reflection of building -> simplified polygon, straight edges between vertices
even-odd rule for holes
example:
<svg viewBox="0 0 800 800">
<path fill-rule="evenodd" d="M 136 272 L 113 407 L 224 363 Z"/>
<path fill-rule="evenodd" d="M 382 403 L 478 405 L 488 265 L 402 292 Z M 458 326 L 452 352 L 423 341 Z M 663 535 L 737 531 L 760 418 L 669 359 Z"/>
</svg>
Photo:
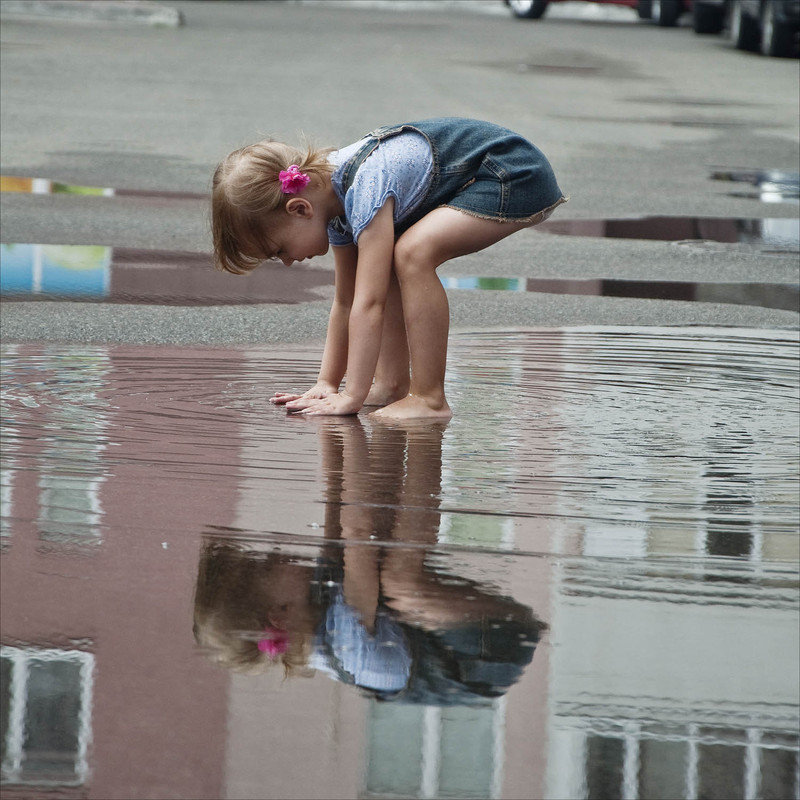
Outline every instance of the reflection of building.
<svg viewBox="0 0 800 800">
<path fill-rule="evenodd" d="M 797 619 L 793 590 L 779 586 L 786 577 L 775 571 L 775 589 L 765 587 L 763 578 L 749 587 L 745 569 L 737 575 L 709 572 L 677 581 L 668 567 L 643 576 L 638 569 L 600 560 L 561 570 L 554 620 L 554 651 L 548 767 L 548 796 L 557 797 L 593 797 L 781 797 L 766 790 L 770 782 L 791 791 L 797 766 Z"/>
<path fill-rule="evenodd" d="M 588 519 L 579 537 L 563 549 L 570 555 L 554 573 L 547 796 L 561 798 L 796 797 L 800 791 L 798 752 L 798 692 L 800 647 L 797 608 L 798 539 L 796 530 L 775 524 L 761 505 L 765 469 L 764 449 L 779 446 L 758 433 L 760 415 L 687 405 L 685 393 L 670 392 L 664 385 L 659 410 L 666 423 L 662 426 L 626 398 L 594 395 L 594 435 L 610 445 L 601 455 L 589 447 L 581 467 L 585 476 L 608 474 L 615 464 L 633 463 L 624 475 L 658 476 L 659 480 L 629 480 L 624 494 L 606 497 L 607 510 L 617 506 L 621 524 Z M 703 457 L 677 471 L 665 454 L 700 440 Z M 787 476 L 786 482 L 772 481 L 770 490 L 785 507 L 792 507 L 797 485 Z M 796 437 L 788 436 L 775 456 L 781 475 L 791 470 Z M 605 403 L 626 404 L 624 429 Z M 712 363 L 707 353 L 693 353 L 696 364 Z M 649 448 L 636 445 L 644 436 Z M 691 380 L 703 379 L 699 369 Z"/>
<path fill-rule="evenodd" d="M 190 629 L 200 532 L 215 525 L 248 534 L 323 534 L 318 442 L 304 423 L 257 413 L 270 355 L 181 350 L 178 358 L 141 349 L 7 347 L 0 509 L 2 513 L 2 580 L 4 797 L 32 797 L 57 783 L 61 796 L 262 798 L 493 797 L 788 797 L 797 796 L 797 530 L 779 531 L 763 498 L 758 448 L 771 438 L 754 434 L 765 413 L 731 415 L 723 404 L 709 421 L 686 413 L 693 398 L 666 347 L 661 353 L 668 378 L 657 383 L 660 425 L 654 426 L 638 382 L 621 378 L 602 392 L 609 364 L 578 335 L 552 331 L 538 340 L 536 357 L 522 337 L 499 346 L 489 335 L 471 344 L 494 385 L 530 389 L 537 424 L 517 425 L 513 393 L 498 398 L 490 425 L 471 441 L 475 426 L 453 424 L 444 449 L 438 541 L 451 572 L 500 587 L 551 625 L 531 663 L 505 696 L 474 707 L 407 706 L 378 702 L 322 674 L 286 680 L 278 669 L 256 678 L 216 668 L 197 655 Z M 681 462 L 664 456 L 702 437 L 702 457 Z M 789 507 L 794 484 L 769 483 L 776 506 Z M 318 357 L 300 350 L 290 369 L 312 374 Z M 465 416 L 484 402 L 478 396 L 461 400 Z M 454 364 L 454 381 L 470 381 L 470 368 Z M 37 728 L 26 721 L 40 715 L 60 722 Z M 693 356 L 717 369 L 714 349 Z M 653 348 L 647 341 L 635 358 L 651 361 Z"/>
<path fill-rule="evenodd" d="M 148 426 L 148 396 L 139 392 L 114 391 L 130 372 L 125 360 L 101 347 L 54 348 L 21 345 L 5 348 L 2 466 L 2 555 L 0 559 L 0 612 L 2 623 L 2 777 L 4 798 L 37 797 L 57 789 L 60 797 L 221 797 L 226 678 L 194 656 L 190 625 L 192 584 L 197 554 L 197 532 L 204 524 L 228 524 L 234 491 L 221 475 L 213 493 L 203 481 L 183 482 L 178 493 L 153 466 L 171 457 L 158 426 Z M 187 431 L 170 430 L 170 446 L 187 458 L 200 446 Z M 221 437 L 236 436 L 236 430 L 219 417 L 215 428 Z"/>
<path fill-rule="evenodd" d="M 62 787 L 80 786 L 86 783 L 88 775 L 88 748 L 91 738 L 92 690 L 94 659 L 92 653 L 73 649 L 53 649 L 3 646 L 0 650 L 3 666 L 0 694 L 4 711 L 2 769 L 3 782 L 14 785 L 32 785 Z"/>
</svg>

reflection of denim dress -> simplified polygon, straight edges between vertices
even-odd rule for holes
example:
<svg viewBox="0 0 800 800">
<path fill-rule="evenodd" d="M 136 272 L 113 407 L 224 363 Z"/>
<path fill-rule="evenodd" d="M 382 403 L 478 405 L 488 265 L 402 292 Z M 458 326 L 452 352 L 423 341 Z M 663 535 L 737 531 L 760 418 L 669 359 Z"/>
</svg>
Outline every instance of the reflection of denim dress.
<svg viewBox="0 0 800 800">
<path fill-rule="evenodd" d="M 392 694 L 406 688 L 411 668 L 411 655 L 402 629 L 390 611 L 383 605 L 379 605 L 376 615 L 374 633 L 369 633 L 355 610 L 344 602 L 342 589 L 338 584 L 326 590 L 330 600 L 322 625 L 315 638 L 314 651 L 309 666 L 331 673 L 345 683 L 354 684 L 362 688 Z"/>
<path fill-rule="evenodd" d="M 426 194 L 412 213 L 395 227 L 397 236 L 432 210 L 444 204 L 475 216 L 503 221 L 525 221 L 535 224 L 547 218 L 557 206 L 566 201 L 558 185 L 551 166 L 542 152 L 520 135 L 492 123 L 459 118 L 436 118 L 422 121 L 379 128 L 369 134 L 362 146 L 341 169 L 342 194 L 346 194 L 360 166 L 381 141 L 405 131 L 415 131 L 426 137 L 433 149 L 433 168 L 430 185 Z"/>
</svg>

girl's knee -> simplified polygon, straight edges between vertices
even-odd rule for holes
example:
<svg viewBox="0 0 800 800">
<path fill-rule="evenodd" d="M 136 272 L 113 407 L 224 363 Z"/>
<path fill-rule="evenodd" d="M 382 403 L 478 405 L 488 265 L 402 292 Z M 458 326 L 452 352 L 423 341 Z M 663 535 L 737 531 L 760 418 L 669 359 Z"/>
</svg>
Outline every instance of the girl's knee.
<svg viewBox="0 0 800 800">
<path fill-rule="evenodd" d="M 394 252 L 394 265 L 397 276 L 401 282 L 406 277 L 435 270 L 439 264 L 435 253 L 429 242 L 425 242 L 425 238 L 410 236 L 406 234 L 399 238 L 395 245 Z"/>
</svg>

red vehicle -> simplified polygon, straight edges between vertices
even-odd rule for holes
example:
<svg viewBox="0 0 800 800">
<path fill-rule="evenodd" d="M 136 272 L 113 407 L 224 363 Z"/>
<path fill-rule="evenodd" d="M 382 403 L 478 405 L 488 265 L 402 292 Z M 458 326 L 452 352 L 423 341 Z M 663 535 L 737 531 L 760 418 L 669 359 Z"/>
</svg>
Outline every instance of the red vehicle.
<svg viewBox="0 0 800 800">
<path fill-rule="evenodd" d="M 589 0 L 593 2 L 626 6 L 636 9 L 641 19 L 649 19 L 659 25 L 667 27 L 676 25 L 681 15 L 691 9 L 691 0 Z M 536 19 L 542 17 L 551 2 L 560 2 L 564 0 L 505 0 L 514 15 L 521 18 Z"/>
</svg>

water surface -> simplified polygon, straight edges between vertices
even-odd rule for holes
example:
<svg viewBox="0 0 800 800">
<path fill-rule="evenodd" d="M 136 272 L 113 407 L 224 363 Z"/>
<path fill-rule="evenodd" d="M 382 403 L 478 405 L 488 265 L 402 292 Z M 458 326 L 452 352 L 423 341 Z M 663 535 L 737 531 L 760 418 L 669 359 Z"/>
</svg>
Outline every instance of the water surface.
<svg viewBox="0 0 800 800">
<path fill-rule="evenodd" d="M 366 415 L 340 420 L 300 420 L 267 403 L 273 390 L 308 387 L 319 365 L 317 347 L 230 349 L 3 345 L 2 550 L 3 784 L 30 798 L 58 789 L 88 797 L 328 798 L 333 797 L 796 797 L 798 793 L 798 345 L 796 332 L 682 328 L 575 328 L 462 333 L 452 337 L 448 391 L 456 416 L 448 426 L 379 424 Z"/>
<path fill-rule="evenodd" d="M 289 267 L 266 262 L 253 272 L 236 278 L 214 269 L 212 254 L 86 245 L 53 245 L 8 243 L 0 245 L 0 296 L 7 301 L 45 300 L 176 305 L 182 306 L 281 303 L 295 303 L 318 300 L 333 290 L 333 270 L 306 265 Z M 795 311 L 800 309 L 800 285 L 753 280 L 742 282 L 662 281 L 597 278 L 537 278 L 445 275 L 440 278 L 446 289 L 471 289 L 485 291 L 513 291 L 707 302 L 754 306 Z M 685 240 L 680 244 L 707 245 L 703 240 Z M 570 226 L 582 230 L 585 221 L 573 221 Z"/>
<path fill-rule="evenodd" d="M 703 242 L 714 242 L 737 245 L 739 250 L 757 250 L 766 254 L 794 253 L 800 251 L 800 219 L 775 217 L 761 218 L 740 218 L 661 216 L 608 219 L 549 219 L 536 227 L 536 231 L 566 235 L 666 241 L 682 243 Z"/>
</svg>

